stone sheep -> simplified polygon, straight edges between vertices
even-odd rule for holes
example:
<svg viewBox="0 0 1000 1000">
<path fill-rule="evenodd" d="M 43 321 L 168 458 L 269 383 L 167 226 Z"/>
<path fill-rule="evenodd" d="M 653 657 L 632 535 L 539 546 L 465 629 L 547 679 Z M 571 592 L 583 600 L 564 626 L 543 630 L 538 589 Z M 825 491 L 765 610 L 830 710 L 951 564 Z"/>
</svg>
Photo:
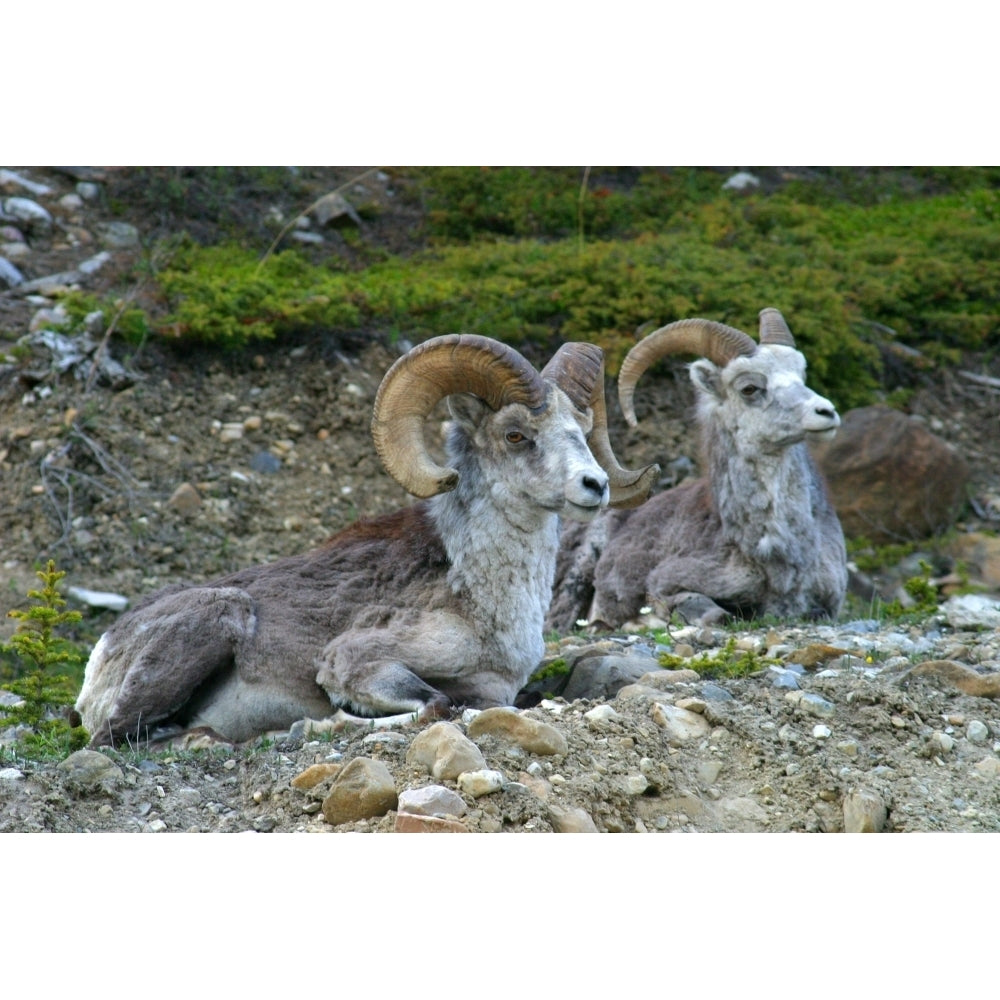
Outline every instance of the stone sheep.
<svg viewBox="0 0 1000 1000">
<path fill-rule="evenodd" d="M 833 437 L 841 420 L 832 404 L 805 386 L 805 362 L 779 310 L 768 308 L 760 313 L 760 344 L 740 330 L 703 319 L 681 320 L 654 331 L 632 348 L 621 367 L 618 383 L 622 409 L 630 426 L 636 426 L 633 396 L 637 380 L 650 365 L 666 355 L 680 353 L 701 355 L 689 368 L 696 392 L 702 476 L 656 495 L 639 509 L 607 512 L 588 525 L 568 526 L 558 560 L 554 596 L 546 626 L 566 632 L 581 618 L 598 626 L 619 628 L 647 606 L 666 619 L 675 611 L 689 621 L 712 622 L 727 616 L 837 617 L 847 588 L 846 553 L 842 528 L 807 442 Z"/>
<path fill-rule="evenodd" d="M 299 719 L 330 717 L 338 707 L 369 716 L 433 718 L 456 706 L 508 706 L 544 655 L 543 621 L 551 596 L 560 517 L 590 520 L 607 505 L 643 502 L 659 470 L 629 473 L 617 464 L 607 438 L 602 351 L 588 344 L 565 344 L 540 373 L 514 349 L 474 335 L 449 335 L 426 341 L 397 360 L 383 379 L 375 399 L 372 429 L 378 453 L 387 471 L 420 502 L 383 516 L 358 521 L 313 551 L 242 570 L 203 585 L 167 588 L 126 613 L 100 638 L 90 656 L 77 706 L 93 746 L 168 737 L 197 729 L 236 743 L 289 727 Z M 423 438 L 425 419 L 446 396 L 451 412 L 444 467 L 436 463 Z"/>
</svg>

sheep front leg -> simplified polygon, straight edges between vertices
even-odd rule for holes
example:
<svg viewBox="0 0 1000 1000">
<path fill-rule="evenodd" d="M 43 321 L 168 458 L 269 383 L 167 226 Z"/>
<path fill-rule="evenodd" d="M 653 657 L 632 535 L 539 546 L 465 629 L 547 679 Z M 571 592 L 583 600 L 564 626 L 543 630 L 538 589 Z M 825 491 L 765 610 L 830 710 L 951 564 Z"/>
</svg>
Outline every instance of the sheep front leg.
<svg viewBox="0 0 1000 1000">
<path fill-rule="evenodd" d="M 348 707 L 368 717 L 402 714 L 402 719 L 427 719 L 447 716 L 451 703 L 446 695 L 429 684 L 386 648 L 385 640 L 360 635 L 349 639 L 339 638 L 324 648 L 316 681 L 327 693 L 335 706 Z"/>
</svg>

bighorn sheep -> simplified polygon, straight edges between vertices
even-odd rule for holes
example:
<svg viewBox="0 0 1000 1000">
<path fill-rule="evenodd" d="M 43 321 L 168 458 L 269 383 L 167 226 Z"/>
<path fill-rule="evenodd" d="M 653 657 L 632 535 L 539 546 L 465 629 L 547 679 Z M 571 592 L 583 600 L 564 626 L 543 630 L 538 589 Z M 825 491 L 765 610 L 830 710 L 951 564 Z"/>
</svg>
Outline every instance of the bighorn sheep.
<svg viewBox="0 0 1000 1000">
<path fill-rule="evenodd" d="M 540 373 L 514 349 L 485 337 L 451 334 L 425 342 L 398 359 L 385 376 L 376 395 L 371 432 L 385 469 L 420 502 L 393 513 L 355 523 L 313 551 L 240 571 L 202 586 L 168 588 L 122 616 L 98 641 L 88 661 L 77 707 L 94 745 L 200 728 L 237 743 L 305 718 L 327 718 L 337 706 L 370 716 L 394 713 L 431 718 L 453 705 L 490 706 L 510 704 L 544 654 L 543 619 L 550 600 L 560 515 L 587 520 L 608 504 L 641 503 L 659 471 L 654 466 L 633 475 L 617 464 L 607 438 L 602 351 L 588 344 L 565 344 Z M 424 418 L 447 396 L 452 418 L 446 445 L 448 467 L 436 464 L 423 439 Z"/>
<path fill-rule="evenodd" d="M 586 526 L 568 526 L 557 562 L 555 593 L 546 626 L 567 631 L 580 619 L 614 628 L 637 616 L 644 605 L 667 617 L 674 609 L 691 620 L 709 622 L 725 616 L 836 617 L 848 584 L 842 527 L 805 441 L 832 436 L 841 422 L 833 404 L 804 385 L 805 363 L 779 310 L 768 308 L 760 312 L 760 345 L 742 331 L 703 319 L 680 320 L 653 332 L 633 347 L 622 364 L 618 382 L 621 405 L 629 425 L 636 426 L 633 396 L 638 379 L 649 366 L 667 354 L 690 353 L 703 356 L 689 366 L 696 391 L 702 477 L 655 495 L 639 509 L 609 512 Z"/>
</svg>

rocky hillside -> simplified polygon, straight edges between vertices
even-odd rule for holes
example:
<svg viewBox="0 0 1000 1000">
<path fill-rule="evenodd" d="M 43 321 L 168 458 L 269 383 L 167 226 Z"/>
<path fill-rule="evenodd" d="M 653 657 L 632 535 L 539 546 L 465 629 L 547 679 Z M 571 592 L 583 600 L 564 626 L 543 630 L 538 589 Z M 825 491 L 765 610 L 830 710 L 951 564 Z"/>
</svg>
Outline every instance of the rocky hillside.
<svg viewBox="0 0 1000 1000">
<path fill-rule="evenodd" d="M 939 475 L 927 496 L 962 494 L 946 537 L 929 537 L 900 563 L 857 571 L 850 611 L 835 625 L 772 624 L 758 628 L 672 628 L 668 642 L 674 653 L 715 662 L 713 674 L 658 669 L 659 634 L 553 637 L 549 653 L 572 670 L 539 686 L 532 708 L 386 732 L 302 726 L 253 746 L 82 753 L 57 766 L 27 762 L 5 741 L 0 773 L 0 830 L 238 831 L 681 831 L 1000 830 L 1000 714 L 997 709 L 1000 483 L 998 373 L 985 358 L 976 381 L 954 370 L 924 381 L 912 394 L 907 421 L 960 461 L 916 468 L 918 483 Z M 114 617 L 117 597 L 132 601 L 169 583 L 196 581 L 310 547 L 362 514 L 375 514 L 408 501 L 377 463 L 368 428 L 374 391 L 399 349 L 381 338 L 308 337 L 227 355 L 151 344 L 126 352 L 108 332 L 109 317 L 93 317 L 90 341 L 60 339 L 59 291 L 76 286 L 95 291 L 130 287 L 133 266 L 163 220 L 110 207 L 126 180 L 92 168 L 9 168 L 0 178 L 4 216 L 0 238 L 0 508 L 4 611 L 23 602 L 40 559 L 55 558 L 85 617 L 78 637 L 92 642 Z M 696 460 L 687 410 L 691 399 L 679 367 L 643 383 L 645 413 L 636 431 L 612 414 L 612 440 L 630 462 Z M 396 251 L 417 245 L 416 210 L 376 177 L 372 188 L 387 206 L 365 235 Z M 900 624 L 881 613 L 906 578 L 923 573 L 929 565 L 941 610 Z M 874 458 L 866 475 L 870 485 L 901 482 L 869 430 Z M 312 234 L 352 252 L 340 230 L 313 226 Z M 315 177 L 315 193 L 349 175 Z M 274 207 L 293 219 L 295 204 Z"/>
</svg>

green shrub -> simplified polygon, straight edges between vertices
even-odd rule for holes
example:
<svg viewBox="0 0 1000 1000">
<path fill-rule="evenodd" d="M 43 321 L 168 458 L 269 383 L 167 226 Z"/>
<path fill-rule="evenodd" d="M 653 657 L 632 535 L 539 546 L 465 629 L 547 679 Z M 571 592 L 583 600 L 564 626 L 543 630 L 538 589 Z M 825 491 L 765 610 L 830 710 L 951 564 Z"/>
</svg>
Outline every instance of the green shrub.
<svg viewBox="0 0 1000 1000">
<path fill-rule="evenodd" d="M 65 717 L 76 696 L 78 686 L 66 673 L 53 673 L 54 669 L 78 665 L 82 658 L 76 648 L 55 634 L 56 629 L 80 621 L 80 612 L 59 610 L 67 603 L 59 594 L 56 586 L 66 573 L 57 570 L 50 559 L 46 568 L 36 573 L 43 585 L 41 590 L 29 590 L 28 597 L 34 601 L 26 610 L 14 609 L 7 614 L 19 621 L 15 634 L 4 648 L 5 652 L 12 652 L 25 663 L 18 677 L 3 683 L 2 687 L 22 699 L 13 705 L 0 705 L 4 725 L 26 727 L 28 731 L 19 737 L 18 748 L 27 755 L 39 757 L 63 756 L 86 745 L 89 736 L 81 726 L 73 724 Z"/>
<path fill-rule="evenodd" d="M 563 340 L 589 340 L 605 348 L 612 375 L 641 327 L 701 315 L 755 332 L 759 309 L 770 304 L 782 309 L 809 363 L 811 385 L 845 409 L 883 398 L 901 387 L 897 363 L 887 369 L 882 358 L 895 342 L 918 349 L 924 366 L 955 364 L 963 351 L 1000 347 L 1000 197 L 990 172 L 917 172 L 904 175 L 874 171 L 817 171 L 817 178 L 749 194 L 722 191 L 720 172 L 694 168 L 663 170 L 594 168 L 584 187 L 581 170 L 570 168 L 428 168 L 400 173 L 420 190 L 435 248 L 352 268 L 338 255 L 316 265 L 295 249 L 267 256 L 234 244 L 202 247 L 187 239 L 175 247 L 155 277 L 168 311 L 149 323 L 162 336 L 226 347 L 311 331 L 395 333 L 414 341 L 454 331 L 478 333 L 544 353 Z M 831 183 L 841 185 L 845 197 L 829 198 Z"/>
<path fill-rule="evenodd" d="M 730 638 L 725 646 L 714 652 L 706 652 L 687 658 L 668 653 L 659 653 L 658 660 L 660 666 L 666 669 L 690 669 L 709 677 L 735 678 L 744 677 L 765 669 L 769 666 L 780 665 L 781 661 L 749 650 L 737 650 L 735 638 Z"/>
</svg>

